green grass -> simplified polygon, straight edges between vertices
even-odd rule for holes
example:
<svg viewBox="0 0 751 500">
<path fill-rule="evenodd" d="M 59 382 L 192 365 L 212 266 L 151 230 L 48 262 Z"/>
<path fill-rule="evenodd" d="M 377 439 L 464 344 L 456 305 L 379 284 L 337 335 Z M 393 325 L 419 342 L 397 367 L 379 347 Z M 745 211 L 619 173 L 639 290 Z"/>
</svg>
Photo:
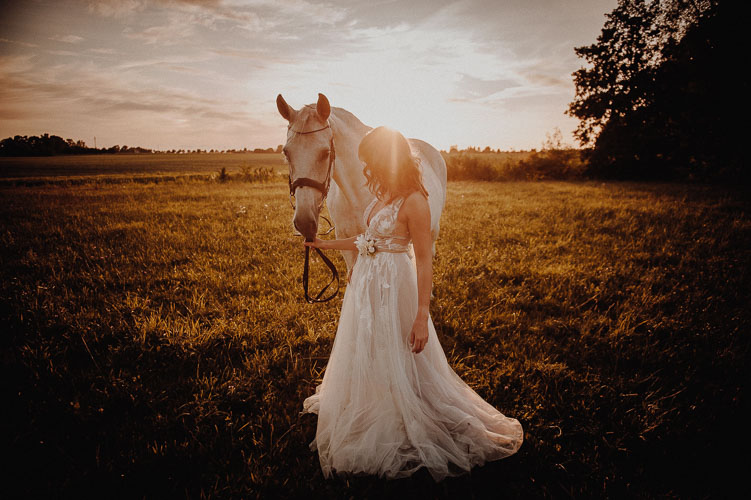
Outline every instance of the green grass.
<svg viewBox="0 0 751 500">
<path fill-rule="evenodd" d="M 302 247 L 300 238 L 293 235 L 286 185 L 186 181 L 154 184 L 0 187 L 1 297 L 0 321 L 5 325 L 2 350 L 6 453 L 12 460 L 5 486 L 12 493 L 37 496 L 216 497 L 322 496 L 327 497 L 589 497 L 720 496 L 742 477 L 739 450 L 745 451 L 745 417 L 748 413 L 749 283 L 751 236 L 750 204 L 742 194 L 711 187 L 607 183 L 450 183 L 435 264 L 435 286 L 431 312 L 442 346 L 456 372 L 493 406 L 523 422 L 526 440 L 518 454 L 436 485 L 424 471 L 399 482 L 367 478 L 323 480 L 316 454 L 307 449 L 315 434 L 315 415 L 297 415 L 323 373 L 336 328 L 340 302 L 306 305 L 301 296 Z M 311 280 L 324 281 L 321 265 Z"/>
</svg>

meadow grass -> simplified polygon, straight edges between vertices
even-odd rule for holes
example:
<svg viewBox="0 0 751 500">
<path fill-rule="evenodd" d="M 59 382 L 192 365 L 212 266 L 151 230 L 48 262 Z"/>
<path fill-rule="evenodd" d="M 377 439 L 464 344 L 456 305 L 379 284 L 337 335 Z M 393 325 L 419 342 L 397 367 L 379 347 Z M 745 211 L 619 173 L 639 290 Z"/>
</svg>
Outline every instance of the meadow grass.
<svg viewBox="0 0 751 500">
<path fill-rule="evenodd" d="M 581 156 L 581 151 L 576 149 L 567 149 L 558 147 L 536 151 L 506 152 L 470 152 L 466 151 L 442 153 L 447 167 L 447 176 L 449 181 L 465 180 L 498 181 L 579 180 L 585 177 L 587 167 Z"/>
<path fill-rule="evenodd" d="M 3 351 L 6 453 L 12 460 L 5 486 L 19 495 L 129 497 L 415 497 L 702 497 L 726 494 L 743 472 L 736 455 L 748 441 L 743 431 L 748 408 L 749 289 L 751 223 L 748 198 L 725 189 L 698 186 L 578 182 L 502 183 L 450 182 L 434 266 L 434 295 L 430 310 L 443 348 L 454 370 L 487 401 L 523 423 L 526 439 L 518 454 L 435 485 L 424 469 L 409 479 L 390 481 L 371 477 L 323 479 L 316 454 L 307 447 L 315 436 L 316 416 L 297 414 L 323 374 L 336 329 L 341 301 L 312 306 L 303 301 L 300 281 L 303 251 L 300 237 L 293 234 L 285 182 L 258 184 L 184 181 L 154 184 L 0 187 Z M 317 262 L 311 281 L 324 282 L 323 267 Z M 331 252 L 343 274 L 344 260 Z"/>
<path fill-rule="evenodd" d="M 43 157 L 0 157 L 0 180 L 23 180 L 27 182 L 31 179 L 52 180 L 58 181 L 62 178 L 74 178 L 87 177 L 120 179 L 135 176 L 162 176 L 166 174 L 181 175 L 218 173 L 224 167 L 228 173 L 238 173 L 244 169 L 271 168 L 276 172 L 286 174 L 288 168 L 280 153 L 240 153 L 226 154 L 220 153 L 158 154 L 70 155 Z"/>
</svg>

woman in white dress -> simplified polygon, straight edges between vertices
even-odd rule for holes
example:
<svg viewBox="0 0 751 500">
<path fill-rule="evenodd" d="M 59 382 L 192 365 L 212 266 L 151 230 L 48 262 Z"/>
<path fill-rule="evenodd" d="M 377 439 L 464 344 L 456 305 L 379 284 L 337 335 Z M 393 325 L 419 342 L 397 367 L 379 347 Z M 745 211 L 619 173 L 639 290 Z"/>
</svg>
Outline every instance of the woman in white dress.
<svg viewBox="0 0 751 500">
<path fill-rule="evenodd" d="M 523 432 L 519 421 L 504 415 L 484 400 L 455 373 L 448 363 L 435 331 L 429 312 L 432 283 L 432 259 L 429 206 L 418 163 L 411 153 L 408 142 L 400 133 L 385 127 L 378 127 L 365 136 L 359 147 L 359 157 L 365 164 L 364 172 L 368 187 L 376 197 L 365 210 L 363 221 L 367 228 L 364 234 L 341 240 L 315 240 L 304 244 L 324 249 L 355 250 L 359 252 L 344 295 L 339 325 L 322 382 L 303 404 L 303 413 L 318 413 L 317 433 L 309 448 L 318 452 L 323 474 L 327 479 L 334 472 L 344 475 L 372 474 L 387 478 L 407 477 L 424 466 L 436 481 L 468 472 L 473 467 L 514 454 L 522 444 Z"/>
</svg>

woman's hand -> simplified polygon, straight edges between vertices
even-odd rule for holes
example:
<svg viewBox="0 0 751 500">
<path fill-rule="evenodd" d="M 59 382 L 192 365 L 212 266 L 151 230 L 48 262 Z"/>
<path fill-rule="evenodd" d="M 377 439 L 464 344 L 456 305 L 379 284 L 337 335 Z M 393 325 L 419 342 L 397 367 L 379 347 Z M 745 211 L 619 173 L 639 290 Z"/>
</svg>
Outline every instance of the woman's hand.
<svg viewBox="0 0 751 500">
<path fill-rule="evenodd" d="M 414 321 L 412 329 L 410 333 L 409 342 L 412 347 L 412 353 L 420 353 L 424 348 L 428 340 L 428 330 L 427 319 L 422 319 L 418 317 Z"/>
<path fill-rule="evenodd" d="M 355 242 L 356 236 L 344 239 L 340 239 L 322 240 L 316 237 L 315 237 L 313 241 L 305 241 L 304 245 L 308 247 L 312 247 L 329 250 L 358 251 Z"/>
<path fill-rule="evenodd" d="M 304 245 L 310 247 L 315 247 L 323 249 L 327 248 L 326 244 L 327 242 L 316 237 L 313 241 L 306 241 L 305 240 Z"/>
</svg>

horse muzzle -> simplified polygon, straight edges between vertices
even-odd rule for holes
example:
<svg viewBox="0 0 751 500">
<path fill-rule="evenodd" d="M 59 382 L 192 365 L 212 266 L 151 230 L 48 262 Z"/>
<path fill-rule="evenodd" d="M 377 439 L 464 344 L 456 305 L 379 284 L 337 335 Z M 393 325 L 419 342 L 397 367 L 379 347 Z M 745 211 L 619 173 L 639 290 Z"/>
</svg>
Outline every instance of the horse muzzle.
<svg viewBox="0 0 751 500">
<path fill-rule="evenodd" d="M 314 241 L 316 236 L 317 230 L 317 222 L 314 220 L 298 220 L 297 217 L 294 221 L 294 225 L 297 230 L 305 237 L 305 241 L 309 242 Z"/>
</svg>

